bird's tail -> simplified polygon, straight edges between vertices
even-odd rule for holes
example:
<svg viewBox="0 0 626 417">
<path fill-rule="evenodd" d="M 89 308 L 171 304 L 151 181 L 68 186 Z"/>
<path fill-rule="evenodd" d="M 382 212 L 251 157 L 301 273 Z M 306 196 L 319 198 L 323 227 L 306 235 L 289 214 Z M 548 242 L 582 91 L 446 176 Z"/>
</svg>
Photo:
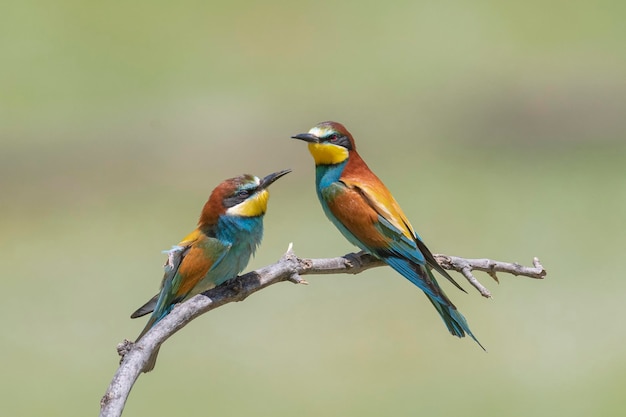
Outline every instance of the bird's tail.
<svg viewBox="0 0 626 417">
<path fill-rule="evenodd" d="M 154 296 L 142 306 L 134 312 L 132 313 L 130 317 L 134 319 L 134 318 L 138 318 L 153 312 L 157 304 L 158 299 L 160 294 L 157 294 Z"/>
<path fill-rule="evenodd" d="M 472 333 L 464 316 L 458 311 L 454 305 L 450 304 L 445 304 L 426 293 L 425 294 L 438 312 L 451 334 L 458 337 L 464 337 L 467 333 L 483 350 L 487 351 Z M 431 271 L 427 268 L 426 268 L 434 285 L 439 289 L 443 295 L 443 292 L 434 278 Z"/>
<path fill-rule="evenodd" d="M 481 348 L 485 349 L 476 338 L 471 331 L 464 316 L 459 312 L 443 291 L 436 280 L 430 267 L 415 263 L 403 257 L 378 255 L 382 259 L 394 269 L 423 291 L 439 313 L 451 334 L 458 337 L 463 337 L 467 334 L 478 343 Z"/>
<path fill-rule="evenodd" d="M 153 314 L 148 321 L 146 325 L 136 340 L 135 343 L 139 341 L 163 316 L 159 317 Z M 153 370 L 155 366 L 160 347 L 159 345 L 151 355 L 148 360 L 148 361 L 144 367 L 143 372 L 149 372 Z"/>
<path fill-rule="evenodd" d="M 149 372 L 153 370 L 155 366 L 160 347 L 157 347 L 155 351 L 152 353 L 147 362 L 143 370 L 145 373 Z"/>
</svg>

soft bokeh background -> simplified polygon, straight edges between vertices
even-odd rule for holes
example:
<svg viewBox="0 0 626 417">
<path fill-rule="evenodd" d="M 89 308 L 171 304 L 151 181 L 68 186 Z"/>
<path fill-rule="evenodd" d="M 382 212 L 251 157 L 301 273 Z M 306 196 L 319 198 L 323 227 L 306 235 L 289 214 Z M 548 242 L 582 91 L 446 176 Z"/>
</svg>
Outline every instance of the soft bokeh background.
<svg viewBox="0 0 626 417">
<path fill-rule="evenodd" d="M 443 283 L 489 352 L 484 354 L 472 341 L 450 337 L 429 302 L 405 280 L 383 267 L 357 276 L 311 277 L 309 287 L 282 284 L 201 317 L 164 344 L 156 371 L 140 378 L 127 403 L 125 415 L 394 416 L 434 415 L 449 416 L 616 416 L 625 413 L 626 355 L 624 252 L 626 245 L 626 4 L 622 1 L 400 1 L 389 3 L 358 1 L 119 1 L 97 2 L 23 0 L 0 4 L 0 262 L 3 283 L 0 400 L 5 416 L 94 415 L 117 366 L 116 343 L 137 336 L 145 322 L 127 316 L 158 289 L 165 250 L 192 229 L 208 193 L 222 179 L 245 172 L 261 175 L 290 166 L 295 171 L 273 186 L 264 242 L 249 269 L 276 261 L 292 240 L 300 257 L 336 256 L 353 250 L 323 216 L 313 190 L 313 163 L 304 145 L 288 138 L 325 119 L 343 121 L 356 137 L 363 156 L 388 185 L 434 252 L 528 263 L 538 255 L 550 273 L 544 282 L 502 275 L 500 286 L 479 275 L 494 293 L 494 300 L 483 299 L 472 289 L 468 296 Z"/>
</svg>

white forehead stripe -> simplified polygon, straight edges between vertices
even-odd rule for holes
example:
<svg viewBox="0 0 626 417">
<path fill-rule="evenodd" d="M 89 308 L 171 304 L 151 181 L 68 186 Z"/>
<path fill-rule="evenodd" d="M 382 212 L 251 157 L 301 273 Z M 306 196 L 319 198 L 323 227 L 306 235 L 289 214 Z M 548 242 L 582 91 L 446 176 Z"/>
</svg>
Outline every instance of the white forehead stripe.
<svg viewBox="0 0 626 417">
<path fill-rule="evenodd" d="M 324 126 L 325 127 L 316 126 L 312 128 L 307 132 L 319 138 L 324 137 L 328 132 L 332 130 L 331 128 Z"/>
</svg>

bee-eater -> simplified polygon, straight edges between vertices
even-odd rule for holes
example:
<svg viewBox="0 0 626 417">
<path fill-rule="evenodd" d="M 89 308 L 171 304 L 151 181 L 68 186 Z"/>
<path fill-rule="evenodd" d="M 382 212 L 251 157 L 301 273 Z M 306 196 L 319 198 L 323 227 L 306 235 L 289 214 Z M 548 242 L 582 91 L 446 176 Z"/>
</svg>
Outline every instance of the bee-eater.
<svg viewBox="0 0 626 417">
<path fill-rule="evenodd" d="M 278 179 L 291 171 L 289 169 L 270 174 L 262 179 L 252 175 L 244 175 L 225 180 L 213 190 L 201 213 L 197 228 L 183 239 L 172 251 L 180 251 L 182 258 L 179 263 L 166 268 L 159 293 L 132 314 L 130 318 L 137 318 L 152 312 L 151 316 L 137 340 L 170 312 L 176 304 L 219 285 L 228 280 L 237 276 L 246 266 L 263 238 L 263 217 L 266 211 L 269 197 L 268 187 Z M 158 348 L 151 357 L 145 368 L 145 372 L 153 370 L 158 352 Z"/>
<path fill-rule="evenodd" d="M 291 138 L 307 141 L 309 150 L 314 159 L 316 168 L 316 186 L 317 194 L 326 215 L 350 243 L 380 259 L 422 290 L 435 307 L 452 335 L 462 337 L 467 333 L 482 347 L 470 330 L 465 318 L 457 309 L 440 287 L 431 270 L 434 269 L 460 289 L 464 291 L 437 262 L 430 251 L 412 227 L 398 204 L 390 192 L 382 182 L 370 169 L 357 152 L 353 137 L 343 125 L 337 122 L 327 121 L 317 125 L 305 133 L 297 134 Z"/>
</svg>

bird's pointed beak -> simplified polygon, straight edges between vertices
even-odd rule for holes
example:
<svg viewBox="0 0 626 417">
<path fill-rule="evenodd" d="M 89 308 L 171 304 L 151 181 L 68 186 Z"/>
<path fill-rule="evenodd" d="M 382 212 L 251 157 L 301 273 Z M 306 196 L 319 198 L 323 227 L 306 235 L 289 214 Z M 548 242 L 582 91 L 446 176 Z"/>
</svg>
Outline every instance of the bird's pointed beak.
<svg viewBox="0 0 626 417">
<path fill-rule="evenodd" d="M 301 140 L 312 143 L 319 143 L 319 138 L 316 136 L 310 133 L 303 133 L 292 136 L 292 138 Z"/>
<path fill-rule="evenodd" d="M 281 177 L 291 172 L 291 169 L 288 169 L 280 171 L 268 175 L 261 180 L 259 187 L 259 189 L 264 189 L 268 188 L 271 184 Z"/>
</svg>

